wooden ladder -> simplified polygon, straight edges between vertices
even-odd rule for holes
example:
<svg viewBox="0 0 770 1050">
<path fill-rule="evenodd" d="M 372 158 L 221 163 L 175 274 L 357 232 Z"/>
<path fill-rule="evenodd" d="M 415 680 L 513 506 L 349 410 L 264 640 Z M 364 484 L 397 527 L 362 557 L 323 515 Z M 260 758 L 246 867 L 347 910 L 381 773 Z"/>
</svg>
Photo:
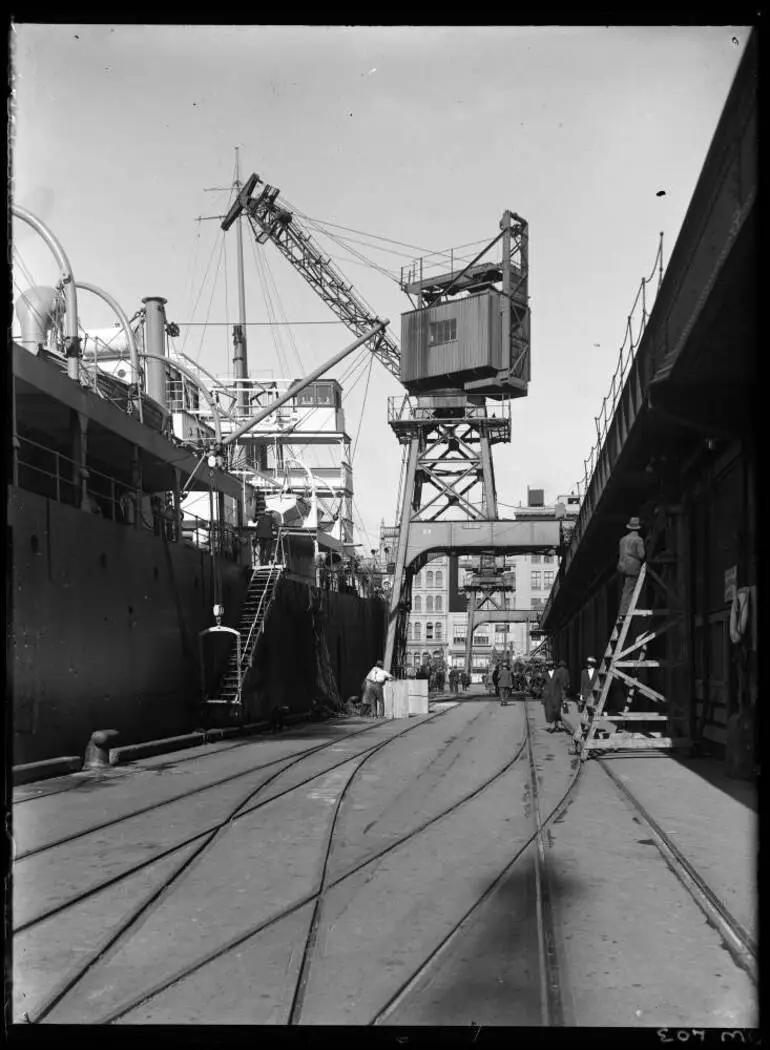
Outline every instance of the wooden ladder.
<svg viewBox="0 0 770 1050">
<path fill-rule="evenodd" d="M 658 573 L 651 564 L 669 565 L 675 571 L 677 556 L 668 550 L 655 556 L 654 548 L 661 531 L 664 518 L 670 519 L 679 509 L 674 507 L 662 510 L 648 547 L 649 561 L 642 565 L 627 612 L 616 621 L 594 682 L 594 694 L 598 696 L 593 715 L 578 730 L 573 738 L 577 752 L 584 761 L 593 753 L 620 751 L 654 751 L 691 747 L 690 736 L 672 736 L 669 706 L 664 695 L 636 677 L 641 669 L 664 667 L 666 660 L 646 659 L 649 645 L 680 621 L 683 614 L 682 600 L 674 579 Z M 613 681 L 619 681 L 627 688 L 623 713 L 606 715 L 604 711 Z M 654 585 L 649 589 L 657 592 L 651 602 L 651 608 L 639 608 L 646 583 Z M 640 623 L 643 617 L 646 621 L 641 633 L 629 642 L 632 622 Z M 614 734 L 601 726 L 602 722 L 617 726 Z M 633 702 L 635 710 L 628 710 Z"/>
</svg>

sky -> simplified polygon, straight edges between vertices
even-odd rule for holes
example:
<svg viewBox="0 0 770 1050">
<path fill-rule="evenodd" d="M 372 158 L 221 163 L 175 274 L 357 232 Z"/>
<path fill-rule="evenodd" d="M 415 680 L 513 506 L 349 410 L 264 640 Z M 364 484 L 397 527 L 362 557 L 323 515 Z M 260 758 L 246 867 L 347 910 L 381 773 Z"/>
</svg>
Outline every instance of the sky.
<svg viewBox="0 0 770 1050">
<path fill-rule="evenodd" d="M 527 487 L 544 488 L 547 500 L 573 489 L 595 437 L 594 419 L 607 392 L 639 281 L 652 267 L 661 231 L 669 259 L 747 39 L 747 27 L 386 27 L 52 25 L 16 23 L 12 29 L 12 200 L 35 213 L 63 243 L 77 279 L 96 284 L 116 297 L 130 317 L 150 294 L 167 298 L 167 318 L 181 325 L 176 346 L 219 375 L 231 371 L 231 324 L 237 320 L 235 233 L 223 234 L 217 221 L 195 221 L 225 211 L 238 145 L 242 178 L 255 171 L 309 219 L 327 224 L 351 246 L 317 239 L 399 340 L 400 314 L 412 307 L 398 285 L 399 269 L 423 253 L 493 238 L 506 208 L 529 221 L 532 377 L 528 396 L 512 404 L 512 442 L 493 449 L 501 517 L 526 498 Z M 350 335 L 335 318 L 271 244 L 258 249 L 244 226 L 247 315 L 249 322 L 268 322 L 279 304 L 291 327 L 254 326 L 247 329 L 250 372 L 296 378 L 351 342 Z M 346 387 L 346 422 L 354 444 L 355 503 L 360 543 L 376 547 L 379 523 L 394 521 L 402 451 L 387 423 L 387 399 L 404 391 L 378 361 L 369 370 L 363 354 Z M 54 284 L 59 276 L 53 258 L 32 229 L 14 220 L 13 299 L 32 282 Z M 87 329 L 111 325 L 115 318 L 98 298 L 81 294 L 81 321 Z M 350 247 L 378 264 L 377 269 L 350 254 Z M 350 366 L 345 362 L 331 373 L 342 377 Z"/>
</svg>

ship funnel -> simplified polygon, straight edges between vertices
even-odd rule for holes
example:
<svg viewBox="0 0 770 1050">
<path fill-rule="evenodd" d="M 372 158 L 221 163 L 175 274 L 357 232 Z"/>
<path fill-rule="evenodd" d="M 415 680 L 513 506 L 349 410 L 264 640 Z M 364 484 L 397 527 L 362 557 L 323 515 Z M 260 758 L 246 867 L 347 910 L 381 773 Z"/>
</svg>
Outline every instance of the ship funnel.
<svg viewBox="0 0 770 1050">
<path fill-rule="evenodd" d="M 166 357 L 166 345 L 165 336 L 166 324 L 165 305 L 167 300 L 161 297 L 148 297 L 142 299 L 145 309 L 145 351 L 148 356 L 146 365 L 147 391 L 150 397 L 165 408 L 167 407 L 166 384 L 166 366 L 162 358 Z"/>
<path fill-rule="evenodd" d="M 37 286 L 24 291 L 16 301 L 15 308 L 21 327 L 20 343 L 33 354 L 37 354 L 41 346 L 46 345 L 49 333 L 52 328 L 58 300 L 58 293 L 54 288 L 47 286 Z"/>
</svg>

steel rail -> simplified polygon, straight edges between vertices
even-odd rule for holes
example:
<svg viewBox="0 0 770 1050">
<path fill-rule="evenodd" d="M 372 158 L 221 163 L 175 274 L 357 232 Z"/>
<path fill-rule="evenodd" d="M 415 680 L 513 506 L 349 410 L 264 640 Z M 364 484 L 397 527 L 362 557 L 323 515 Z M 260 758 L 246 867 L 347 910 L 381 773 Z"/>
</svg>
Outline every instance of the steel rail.
<svg viewBox="0 0 770 1050">
<path fill-rule="evenodd" d="M 271 917 L 256 924 L 194 962 L 186 966 L 150 989 L 145 991 L 117 1010 L 99 1019 L 98 1024 L 114 1023 L 138 1007 L 249 940 L 275 925 L 307 904 L 320 902 L 325 892 L 344 882 L 362 870 L 416 837 L 429 827 L 448 816 L 500 779 L 520 758 L 526 742 L 525 738 L 512 758 L 499 770 L 467 795 L 456 801 L 453 805 L 366 858 L 315 892 L 307 894 Z M 303 962 L 308 956 L 308 946 L 312 931 L 310 926 L 303 953 Z M 293 999 L 293 1005 L 297 1000 L 298 980 Z M 352 774 L 353 778 L 363 763 Z"/>
<path fill-rule="evenodd" d="M 716 929 L 737 965 L 749 975 L 754 983 L 758 985 L 758 950 L 755 941 L 698 873 L 671 839 L 648 813 L 621 779 L 609 768 L 605 760 L 599 760 L 599 764 L 613 783 L 646 824 L 651 837 L 666 864 L 705 915 L 708 922 Z"/>
<path fill-rule="evenodd" d="M 545 818 L 537 817 L 538 825 L 535 830 L 516 851 L 512 857 L 477 899 L 428 955 L 424 961 L 387 1001 L 370 1021 L 370 1025 L 380 1025 L 397 1010 L 407 996 L 412 992 L 424 975 L 454 942 L 458 934 L 465 929 L 470 919 L 480 906 L 493 896 L 508 873 L 562 810 L 581 776 L 583 764 L 578 762 L 576 771 L 566 790 Z M 527 742 L 531 736 L 531 726 L 527 718 Z"/>
<path fill-rule="evenodd" d="M 246 808 L 251 799 L 288 769 L 304 760 L 306 753 L 273 774 L 230 810 L 229 814 L 211 829 L 196 835 L 195 839 L 204 838 L 203 842 L 139 902 L 96 949 L 89 953 L 89 957 L 77 965 L 74 972 L 65 977 L 34 1012 L 33 1016 L 27 1015 L 29 1023 L 38 1023 L 45 1019 L 99 961 L 134 925 L 182 875 L 201 859 L 205 850 L 215 839 L 220 831 L 237 819 L 325 775 L 332 770 L 353 760 L 350 756 L 321 772 L 250 808 Z M 454 709 L 450 708 L 441 712 L 437 712 L 420 722 L 408 726 L 385 741 L 373 746 L 377 749 Z"/>
<path fill-rule="evenodd" d="M 257 772 L 261 769 L 297 758 L 307 757 L 344 740 L 360 735 L 373 729 L 375 725 L 369 725 L 363 728 L 320 745 L 296 752 L 237 773 L 216 780 L 171 797 L 140 808 L 129 813 L 101 823 L 93 825 L 72 834 L 18 854 L 14 859 L 14 863 L 18 863 L 28 858 L 69 843 L 93 833 L 111 827 L 135 817 L 190 798 L 195 795 L 218 787 Z"/>
<path fill-rule="evenodd" d="M 120 873 L 90 887 L 47 911 L 39 914 L 14 928 L 13 933 L 19 934 L 58 914 L 63 912 L 109 887 L 114 885 L 191 844 L 210 832 L 217 830 L 232 818 L 225 821 L 217 821 L 196 833 L 152 855 Z M 287 763 L 274 776 L 263 782 L 257 790 L 265 786 L 287 769 L 291 768 L 305 758 L 361 734 L 374 726 L 335 739 L 330 743 L 285 757 L 217 782 L 211 788 L 283 762 Z M 353 755 L 332 765 L 291 787 L 245 810 L 238 816 L 245 816 L 281 797 L 307 784 L 357 757 Z M 195 788 L 191 792 L 176 797 L 175 801 L 184 801 L 208 788 Z M 160 803 L 150 809 L 160 808 L 167 803 Z M 364 754 L 371 749 L 366 748 L 358 754 Z M 424 723 L 416 723 L 409 728 L 414 728 Z M 138 816 L 146 811 L 139 811 Z M 448 713 L 444 711 L 435 714 Z"/>
<path fill-rule="evenodd" d="M 310 923 L 303 950 L 302 957 L 287 1023 L 291 1025 L 299 1024 L 304 1002 L 311 964 L 320 921 L 324 894 L 328 888 L 327 883 L 328 867 L 338 818 L 344 801 L 356 778 L 366 763 L 378 751 L 372 751 L 362 760 L 353 772 L 340 793 L 331 824 L 321 872 L 321 876 Z M 484 707 L 464 728 L 466 730 L 477 722 L 489 709 Z M 449 808 L 443 816 L 447 815 L 457 806 Z M 371 863 L 374 858 L 370 858 L 366 863 Z M 414 837 L 415 832 L 409 837 Z"/>
</svg>

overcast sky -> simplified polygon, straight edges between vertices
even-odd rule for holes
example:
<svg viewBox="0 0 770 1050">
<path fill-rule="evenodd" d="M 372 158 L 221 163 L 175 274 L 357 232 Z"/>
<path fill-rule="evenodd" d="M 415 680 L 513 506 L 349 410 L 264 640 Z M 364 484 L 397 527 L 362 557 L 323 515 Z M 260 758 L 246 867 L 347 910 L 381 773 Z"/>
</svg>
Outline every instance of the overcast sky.
<svg viewBox="0 0 770 1050">
<path fill-rule="evenodd" d="M 63 243 L 77 279 L 102 286 L 132 315 L 145 295 L 162 295 L 183 333 L 176 345 L 218 374 L 231 370 L 231 331 L 225 325 L 186 327 L 185 322 L 236 321 L 234 232 L 222 235 L 217 222 L 194 221 L 225 210 L 227 194 L 203 189 L 230 185 L 239 144 L 244 177 L 254 170 L 308 216 L 433 251 L 495 236 L 504 209 L 516 211 L 530 222 L 532 374 L 529 397 L 513 403 L 513 442 L 494 449 L 500 512 L 526 498 L 527 485 L 545 488 L 547 500 L 573 488 L 593 441 L 594 419 L 607 390 L 639 280 L 652 266 L 661 230 L 669 258 L 745 44 L 746 27 L 239 27 L 16 24 L 13 31 L 12 196 L 48 224 Z M 380 519 L 394 520 L 401 451 L 386 421 L 386 398 L 403 391 L 395 380 L 375 362 L 364 405 L 365 372 L 346 399 L 347 431 L 359 438 L 354 465 L 357 509 L 374 546 Z M 352 339 L 343 326 L 327 325 L 276 330 L 266 327 L 249 328 L 249 371 L 295 376 L 321 362 Z M 397 284 L 398 269 L 420 252 L 375 241 L 336 229 L 337 234 L 368 242 L 352 246 L 396 276 L 381 273 L 327 240 L 324 247 L 399 338 L 401 312 L 411 307 Z M 254 250 L 246 228 L 247 318 L 268 321 L 263 275 L 269 263 L 286 317 L 292 321 L 331 321 L 334 317 L 271 245 Z M 14 298 L 30 283 L 56 283 L 56 266 L 33 232 L 15 221 Z M 87 329 L 115 320 L 99 300 L 82 295 L 80 318 Z"/>
</svg>

